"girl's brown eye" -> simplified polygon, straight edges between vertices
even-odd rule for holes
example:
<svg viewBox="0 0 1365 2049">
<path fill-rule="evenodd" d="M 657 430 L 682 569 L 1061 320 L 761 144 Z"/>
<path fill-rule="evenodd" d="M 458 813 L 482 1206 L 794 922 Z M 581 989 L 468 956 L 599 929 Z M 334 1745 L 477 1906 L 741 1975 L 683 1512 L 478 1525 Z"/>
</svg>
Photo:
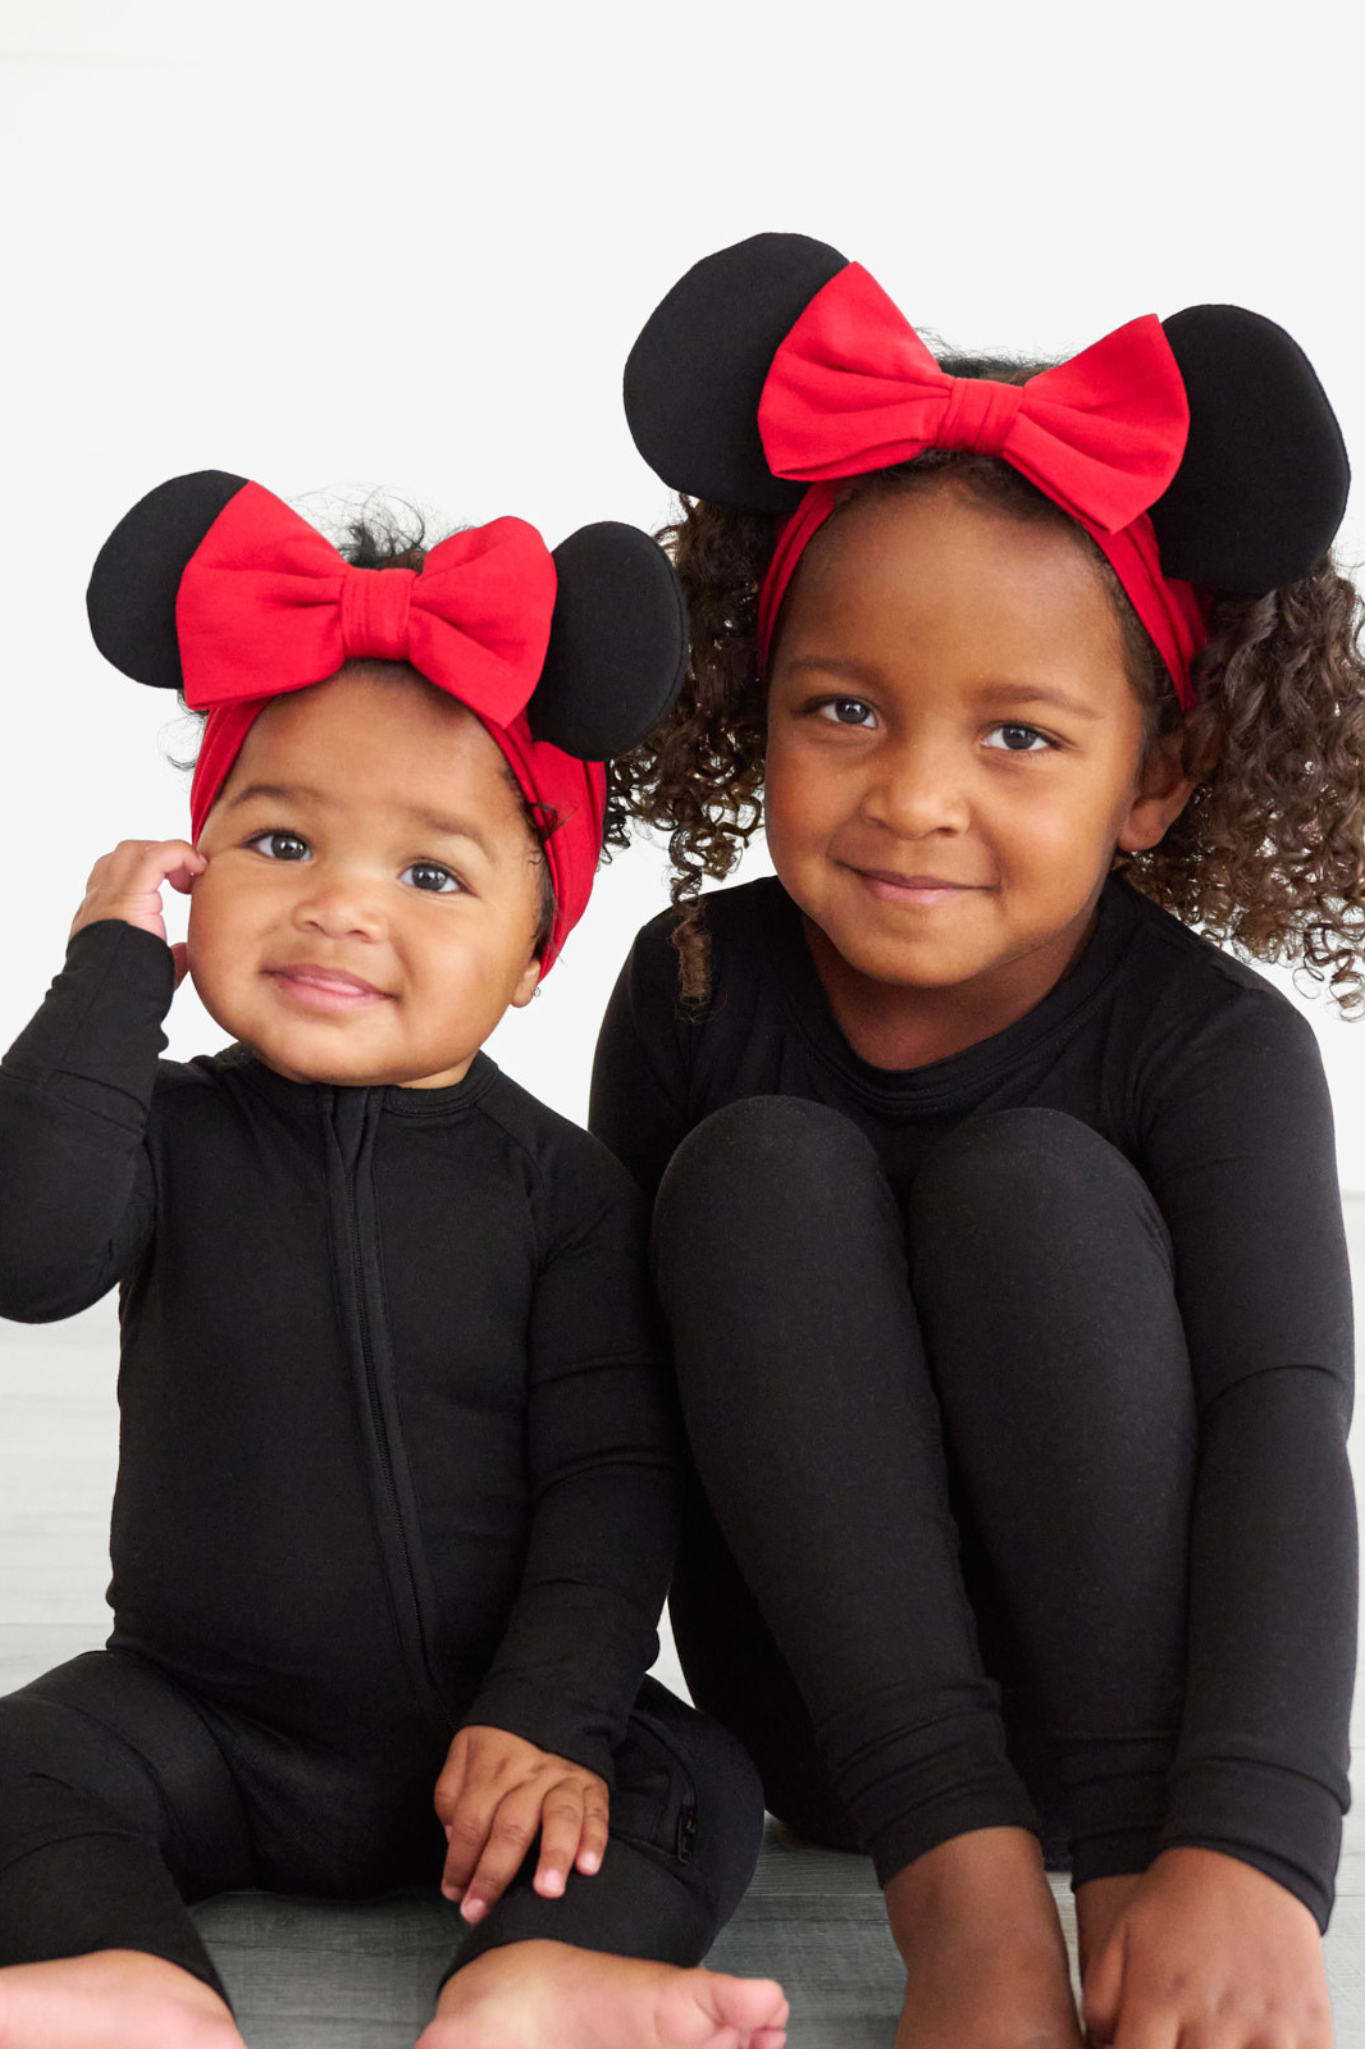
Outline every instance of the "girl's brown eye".
<svg viewBox="0 0 1365 2049">
<path fill-rule="evenodd" d="M 871 708 L 865 701 L 852 698 L 840 698 L 826 701 L 820 707 L 821 712 L 834 722 L 852 726 L 859 726 L 869 723 L 873 716 Z"/>
<path fill-rule="evenodd" d="M 987 745 L 995 744 L 1000 750 L 1020 753 L 1045 751 L 1051 743 L 1036 729 L 1021 724 L 1004 724 L 994 728 L 987 738 Z"/>
</svg>

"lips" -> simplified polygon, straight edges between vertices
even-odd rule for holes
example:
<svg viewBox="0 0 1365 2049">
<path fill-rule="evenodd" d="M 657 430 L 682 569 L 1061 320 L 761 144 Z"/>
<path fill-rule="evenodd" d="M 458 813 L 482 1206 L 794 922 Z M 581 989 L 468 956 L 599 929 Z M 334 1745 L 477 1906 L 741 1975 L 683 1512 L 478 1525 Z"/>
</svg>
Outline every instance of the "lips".
<svg viewBox="0 0 1365 2049">
<path fill-rule="evenodd" d="M 389 993 L 358 976 L 339 969 L 308 963 L 292 963 L 263 971 L 267 978 L 283 996 L 308 1008 L 337 1012 L 358 1009 L 391 1000 Z"/>
<path fill-rule="evenodd" d="M 853 877 L 873 896 L 883 902 L 926 908 L 950 902 L 966 894 L 980 892 L 986 885 L 972 884 L 929 875 L 903 875 L 895 871 L 865 868 L 846 863 Z"/>
</svg>

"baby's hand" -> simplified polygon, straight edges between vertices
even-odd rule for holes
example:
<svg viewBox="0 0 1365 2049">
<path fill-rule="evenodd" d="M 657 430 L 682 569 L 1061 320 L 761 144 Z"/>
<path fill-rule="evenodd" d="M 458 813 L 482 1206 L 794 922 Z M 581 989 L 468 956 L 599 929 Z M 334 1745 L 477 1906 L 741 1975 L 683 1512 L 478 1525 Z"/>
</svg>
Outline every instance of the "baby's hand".
<svg viewBox="0 0 1365 2049">
<path fill-rule="evenodd" d="M 95 863 L 87 884 L 86 893 L 73 922 L 70 937 L 88 925 L 104 920 L 120 920 L 167 940 L 162 908 L 161 890 L 166 881 L 182 893 L 188 893 L 195 878 L 205 870 L 208 862 L 185 840 L 173 840 L 164 842 L 124 841 Z M 185 946 L 178 944 L 172 948 L 175 958 L 177 988 L 186 971 Z"/>
<path fill-rule="evenodd" d="M 1183 1846 L 1162 1852 L 1142 1880 L 1085 1974 L 1083 2013 L 1090 2042 L 1128 2049 L 1281 2049 L 1332 2049 L 1332 2023 L 1320 1938 L 1313 1916 L 1290 1892 L 1249 1865 L 1221 1853 Z"/>
<path fill-rule="evenodd" d="M 562 1895 L 571 1867 L 588 1876 L 598 1871 L 608 1842 L 609 1796 L 605 1781 L 591 1772 L 497 1728 L 472 1725 L 455 1734 L 433 1800 L 449 1841 L 441 1889 L 447 1897 L 462 1900 L 461 1914 L 470 1923 L 478 1921 L 516 1875 L 538 1831 L 542 1843 L 533 1885 L 547 1899 Z"/>
</svg>

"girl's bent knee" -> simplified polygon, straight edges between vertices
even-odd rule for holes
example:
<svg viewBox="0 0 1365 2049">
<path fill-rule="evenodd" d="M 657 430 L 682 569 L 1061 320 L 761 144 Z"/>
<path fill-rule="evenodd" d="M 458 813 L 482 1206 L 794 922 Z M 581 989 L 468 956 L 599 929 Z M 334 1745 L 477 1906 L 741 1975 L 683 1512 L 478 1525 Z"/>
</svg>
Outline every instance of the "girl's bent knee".
<svg viewBox="0 0 1365 2049">
<path fill-rule="evenodd" d="M 1133 1164 L 1113 1145 L 1076 1117 L 1050 1108 L 1028 1107 L 997 1111 L 965 1122 L 936 1146 L 916 1175 L 909 1204 L 912 1238 L 918 1242 L 944 1225 L 957 1229 L 1003 1220 L 1013 1233 L 1034 1217 L 1048 1233 L 1064 1232 L 1068 1217 L 1090 1226 L 1131 1212 L 1165 1244 L 1166 1232 L 1152 1194 Z"/>
<path fill-rule="evenodd" d="M 879 1171 L 871 1144 L 847 1118 L 823 1105 L 800 1098 L 777 1096 L 743 1098 L 713 1113 L 688 1132 L 671 1159 L 660 1186 L 660 1206 L 686 1201 L 699 1187 L 707 1199 L 731 1189 L 746 1193 L 767 1180 L 808 1172 L 823 1178 L 831 1173 Z"/>
</svg>

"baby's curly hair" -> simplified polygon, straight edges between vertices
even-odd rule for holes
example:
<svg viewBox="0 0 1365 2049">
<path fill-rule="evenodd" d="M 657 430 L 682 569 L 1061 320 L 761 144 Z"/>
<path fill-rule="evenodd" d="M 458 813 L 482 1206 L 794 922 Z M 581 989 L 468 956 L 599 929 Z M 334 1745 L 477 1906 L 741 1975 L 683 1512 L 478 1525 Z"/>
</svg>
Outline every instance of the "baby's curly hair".
<svg viewBox="0 0 1365 2049">
<path fill-rule="evenodd" d="M 1209 597 L 1210 637 L 1195 666 L 1196 708 L 1184 718 L 1166 669 L 1107 560 L 1083 529 L 1008 464 L 976 453 L 932 450 L 901 466 L 848 480 L 840 506 L 869 495 L 929 490 L 948 482 L 1017 518 L 1064 527 L 1090 554 L 1120 618 L 1128 678 L 1147 711 L 1147 742 L 1181 729 L 1185 770 L 1198 784 L 1186 807 L 1153 850 L 1115 856 L 1115 864 L 1151 900 L 1248 958 L 1299 965 L 1349 1013 L 1365 1009 L 1365 664 L 1359 643 L 1361 608 L 1355 586 L 1326 557 L 1304 578 L 1259 598 Z M 778 523 L 772 517 L 684 499 L 679 519 L 660 535 L 679 569 L 692 615 L 692 657 L 684 689 L 670 716 L 645 744 L 610 767 L 610 789 L 615 805 L 669 836 L 681 994 L 694 1005 L 709 989 L 708 945 L 700 889 L 704 879 L 728 876 L 761 823 L 766 719 L 756 652 L 757 594 L 774 549 Z M 951 374 L 1021 381 L 1045 365 L 949 357 L 941 365 Z"/>
</svg>

